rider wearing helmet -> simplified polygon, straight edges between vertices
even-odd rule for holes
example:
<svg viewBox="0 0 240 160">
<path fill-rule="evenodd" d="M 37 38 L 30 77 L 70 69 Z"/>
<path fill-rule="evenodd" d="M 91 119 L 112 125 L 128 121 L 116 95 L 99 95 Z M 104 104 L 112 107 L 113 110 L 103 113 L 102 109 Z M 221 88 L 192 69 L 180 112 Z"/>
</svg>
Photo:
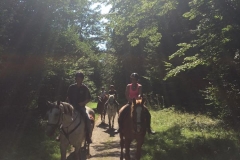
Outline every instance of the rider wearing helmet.
<svg viewBox="0 0 240 160">
<path fill-rule="evenodd" d="M 129 110 L 132 102 L 133 98 L 138 99 L 142 97 L 142 85 L 138 83 L 139 77 L 140 76 L 136 73 L 132 73 L 130 76 L 131 80 L 131 83 L 126 86 L 125 94 L 127 101 L 128 99 L 128 104 L 124 106 L 124 108 L 122 110 L 121 114 L 120 114 L 118 119 L 119 129 L 115 131 L 115 133 L 119 133 L 120 130 L 121 132 L 122 127 L 122 123 L 124 115 L 126 114 L 127 110 Z M 151 130 L 151 116 L 149 111 L 146 107 L 145 110 L 145 116 L 147 124 L 147 130 L 149 134 L 155 134 L 155 131 Z"/>
<path fill-rule="evenodd" d="M 114 85 L 110 85 L 110 90 L 108 91 L 108 95 L 114 95 L 114 102 L 118 109 L 119 112 L 119 103 L 117 101 L 117 92 L 114 88 Z M 104 108 L 104 112 L 106 112 L 106 108 L 108 103 L 108 100 L 107 100 L 104 106 L 106 106 Z"/>
<path fill-rule="evenodd" d="M 102 85 L 101 90 L 98 97 L 98 101 L 101 102 L 102 102 L 102 101 L 105 97 L 106 95 L 107 97 L 107 94 L 104 87 Z"/>
</svg>

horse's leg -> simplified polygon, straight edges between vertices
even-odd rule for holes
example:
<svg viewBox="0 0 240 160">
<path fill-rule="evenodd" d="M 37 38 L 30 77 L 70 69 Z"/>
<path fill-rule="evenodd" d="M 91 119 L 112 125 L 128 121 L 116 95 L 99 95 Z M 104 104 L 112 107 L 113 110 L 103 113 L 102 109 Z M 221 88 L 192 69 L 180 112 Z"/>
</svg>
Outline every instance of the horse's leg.
<svg viewBox="0 0 240 160">
<path fill-rule="evenodd" d="M 60 144 L 61 160 L 66 160 L 66 152 L 67 146 L 62 144 Z"/>
<path fill-rule="evenodd" d="M 135 157 L 136 155 L 136 160 L 140 160 L 141 155 L 141 151 L 144 139 L 143 138 L 145 137 L 141 138 L 141 139 L 137 141 L 137 146 L 136 153 Z"/>
<path fill-rule="evenodd" d="M 104 109 L 103 110 L 103 120 L 105 124 L 105 117 L 106 113 Z"/>
<path fill-rule="evenodd" d="M 130 149 L 131 139 L 126 139 L 125 137 L 125 158 L 126 160 L 130 160 Z"/>
<path fill-rule="evenodd" d="M 123 152 L 124 144 L 124 140 L 121 132 L 120 134 L 120 145 L 121 149 L 120 160 L 123 160 Z"/>
<path fill-rule="evenodd" d="M 86 153 L 87 155 L 87 159 L 91 158 L 90 149 L 90 144 L 87 144 L 87 149 L 86 147 L 87 151 Z"/>
<path fill-rule="evenodd" d="M 112 128 L 114 128 L 114 123 L 115 115 L 111 118 L 113 118 L 112 121 Z"/>
<path fill-rule="evenodd" d="M 81 146 L 77 146 L 79 147 L 75 147 L 75 152 L 74 150 L 75 156 L 75 160 L 80 160 L 81 158 Z"/>
<path fill-rule="evenodd" d="M 108 112 L 108 119 L 109 129 L 111 129 L 111 117 Z"/>
</svg>

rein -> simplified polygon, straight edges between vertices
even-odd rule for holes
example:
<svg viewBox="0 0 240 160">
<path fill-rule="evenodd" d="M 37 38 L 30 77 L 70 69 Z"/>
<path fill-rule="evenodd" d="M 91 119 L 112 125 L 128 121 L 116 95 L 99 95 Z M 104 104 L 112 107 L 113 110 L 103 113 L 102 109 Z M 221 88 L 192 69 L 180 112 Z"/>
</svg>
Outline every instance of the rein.
<svg viewBox="0 0 240 160">
<path fill-rule="evenodd" d="M 137 120 L 132 118 L 133 125 L 134 123 L 137 127 L 135 128 L 134 129 L 135 134 L 136 133 L 140 133 L 142 132 L 137 132 L 137 131 L 138 126 L 142 126 L 144 122 L 143 118 L 141 116 L 141 121 L 139 122 L 137 122 Z M 145 111 L 144 107 L 143 109 L 143 113 Z"/>
<path fill-rule="evenodd" d="M 55 108 L 59 110 L 60 110 L 60 115 L 58 119 L 57 123 L 53 124 L 54 123 L 47 123 L 47 126 L 52 126 L 56 128 L 56 127 L 60 126 L 61 122 L 63 122 L 63 116 L 64 116 L 59 107 L 59 105 L 57 106 L 55 106 L 51 109 Z M 73 133 L 80 125 L 82 121 L 81 122 L 81 117 L 80 120 L 78 124 L 69 132 L 64 131 L 64 129 L 63 129 L 64 127 L 61 127 L 60 128 L 60 133 L 61 131 L 68 140 L 70 144 L 69 138 L 69 135 Z M 67 127 L 64 128 L 66 128 L 67 128 L 72 125 L 80 114 L 79 112 L 78 114 L 71 124 Z M 64 105 L 62 102 L 61 104 L 64 106 Z"/>
<path fill-rule="evenodd" d="M 50 123 L 48 121 L 47 126 L 51 126 L 55 127 L 60 126 L 60 119 L 62 116 L 63 115 L 61 111 L 60 114 L 62 115 L 60 115 L 56 124 Z M 58 107 L 52 107 L 58 109 L 60 110 L 60 108 Z"/>
<path fill-rule="evenodd" d="M 65 132 L 62 126 L 60 130 L 68 140 L 70 144 L 69 137 L 70 133 L 71 134 L 78 128 L 82 121 L 81 122 L 81 117 L 80 120 L 78 124 L 74 127 L 74 130 L 73 128 L 70 132 L 66 131 L 68 132 Z M 74 124 L 72 123 L 77 119 L 78 115 L 75 119 L 68 127 L 64 127 L 67 128 L 70 126 L 71 126 L 71 124 Z M 77 114 L 80 115 L 80 113 Z M 67 130 L 68 130 L 69 129 L 67 129 Z"/>
</svg>

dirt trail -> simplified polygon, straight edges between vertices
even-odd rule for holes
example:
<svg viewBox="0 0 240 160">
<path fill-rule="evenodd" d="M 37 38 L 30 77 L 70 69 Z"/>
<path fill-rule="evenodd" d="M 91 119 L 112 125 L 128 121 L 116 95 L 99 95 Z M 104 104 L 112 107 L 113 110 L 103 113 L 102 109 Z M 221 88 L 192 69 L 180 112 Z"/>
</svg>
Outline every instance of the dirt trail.
<svg viewBox="0 0 240 160">
<path fill-rule="evenodd" d="M 105 123 L 102 123 L 100 117 L 96 120 L 95 126 L 93 132 L 92 139 L 93 143 L 90 146 L 90 151 L 91 157 L 88 159 L 91 160 L 119 160 L 120 158 L 120 141 L 119 134 L 114 134 L 114 130 L 109 130 L 108 127 L 108 118 L 106 114 Z M 133 157 L 134 151 L 134 144 L 131 144 L 130 153 L 131 157 Z M 114 122 L 114 127 L 115 129 L 118 128 L 118 124 L 117 122 L 118 116 L 116 115 Z M 73 160 L 73 154 L 74 153 L 69 153 L 67 159 L 68 160 Z M 85 160 L 85 156 L 81 158 Z M 72 150 L 71 152 L 74 150 L 72 148 Z"/>
<path fill-rule="evenodd" d="M 90 160 L 119 160 L 120 154 L 119 134 L 114 134 L 114 130 L 109 130 L 108 127 L 108 118 L 106 115 L 105 123 L 101 123 L 100 116 L 99 118 L 96 122 L 95 129 L 94 127 L 93 134 L 93 139 L 92 137 L 93 143 L 91 144 L 90 151 L 91 156 Z M 114 128 L 117 128 L 118 126 L 117 121 L 117 117 L 119 116 L 116 116 L 114 122 Z"/>
</svg>

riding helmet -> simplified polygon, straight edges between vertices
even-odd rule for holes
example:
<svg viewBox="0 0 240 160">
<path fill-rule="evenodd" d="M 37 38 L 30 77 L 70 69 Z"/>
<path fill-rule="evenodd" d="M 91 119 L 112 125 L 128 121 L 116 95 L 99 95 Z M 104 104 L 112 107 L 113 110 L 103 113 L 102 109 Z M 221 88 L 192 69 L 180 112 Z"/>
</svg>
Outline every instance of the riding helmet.
<svg viewBox="0 0 240 160">
<path fill-rule="evenodd" d="M 130 78 L 135 78 L 137 81 L 139 79 L 139 75 L 136 73 L 132 73 L 130 76 Z"/>
</svg>

